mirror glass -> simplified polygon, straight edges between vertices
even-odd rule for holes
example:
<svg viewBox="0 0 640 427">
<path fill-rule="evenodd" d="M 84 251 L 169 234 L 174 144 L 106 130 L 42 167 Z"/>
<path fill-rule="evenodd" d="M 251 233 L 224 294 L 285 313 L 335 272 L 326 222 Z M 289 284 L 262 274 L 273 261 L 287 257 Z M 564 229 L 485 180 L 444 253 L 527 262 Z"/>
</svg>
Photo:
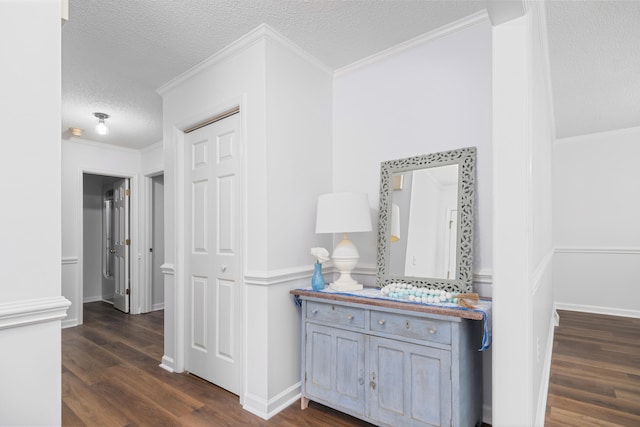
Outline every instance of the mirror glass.
<svg viewBox="0 0 640 427">
<path fill-rule="evenodd" d="M 380 208 L 378 238 L 378 285 L 383 286 L 392 282 L 402 282 L 464 292 L 470 291 L 472 284 L 472 265 L 473 199 L 475 147 L 384 162 L 381 165 Z"/>
</svg>

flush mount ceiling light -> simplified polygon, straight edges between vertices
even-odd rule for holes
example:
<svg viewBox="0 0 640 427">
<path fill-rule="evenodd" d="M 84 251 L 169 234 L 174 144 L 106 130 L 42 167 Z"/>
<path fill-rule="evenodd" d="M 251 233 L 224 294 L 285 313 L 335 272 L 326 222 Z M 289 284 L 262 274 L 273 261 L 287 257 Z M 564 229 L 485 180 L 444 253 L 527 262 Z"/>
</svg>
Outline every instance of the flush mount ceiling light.
<svg viewBox="0 0 640 427">
<path fill-rule="evenodd" d="M 109 115 L 104 113 L 96 112 L 95 111 L 94 116 L 98 118 L 99 122 L 96 126 L 96 132 L 100 135 L 107 135 L 109 132 L 109 130 L 105 123 L 105 119 L 109 118 Z"/>
</svg>

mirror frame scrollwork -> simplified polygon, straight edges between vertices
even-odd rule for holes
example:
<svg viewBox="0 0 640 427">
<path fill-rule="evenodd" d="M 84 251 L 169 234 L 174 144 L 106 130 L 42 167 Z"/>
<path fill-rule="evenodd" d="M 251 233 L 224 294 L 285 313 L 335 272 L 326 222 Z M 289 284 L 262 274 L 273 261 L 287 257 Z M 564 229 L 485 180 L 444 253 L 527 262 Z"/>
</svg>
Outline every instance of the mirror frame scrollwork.
<svg viewBox="0 0 640 427">
<path fill-rule="evenodd" d="M 473 234 L 473 209 L 475 186 L 476 147 L 468 147 L 459 149 L 382 162 L 380 174 L 380 190 L 378 231 L 377 270 L 376 285 L 381 287 L 391 283 L 408 283 L 416 285 L 442 289 L 452 292 L 472 292 Z M 393 174 L 416 170 L 458 164 L 458 217 L 456 271 L 455 279 L 430 278 L 399 276 L 390 276 L 389 271 L 390 233 L 393 192 Z"/>
</svg>

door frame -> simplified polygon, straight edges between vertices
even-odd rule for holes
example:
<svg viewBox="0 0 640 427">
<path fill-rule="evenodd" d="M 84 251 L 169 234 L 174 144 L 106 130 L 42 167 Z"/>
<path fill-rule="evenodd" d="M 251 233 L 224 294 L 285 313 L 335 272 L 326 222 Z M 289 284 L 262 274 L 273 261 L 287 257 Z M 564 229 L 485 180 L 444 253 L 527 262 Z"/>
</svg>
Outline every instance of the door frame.
<svg viewBox="0 0 640 427">
<path fill-rule="evenodd" d="M 78 236 L 78 277 L 76 281 L 75 298 L 75 302 L 81 306 L 83 305 L 83 288 L 84 252 L 83 242 L 84 238 L 83 207 L 84 187 L 83 174 L 90 174 L 129 179 L 131 192 L 129 220 L 131 244 L 130 251 L 130 287 L 131 291 L 130 298 L 130 314 L 140 314 L 140 288 L 138 279 L 139 267 L 136 254 L 139 252 L 139 242 L 137 237 L 138 229 L 138 182 L 137 173 L 129 171 L 89 168 L 82 167 L 78 169 L 78 180 L 76 200 L 78 201 L 78 227 L 79 231 Z M 78 311 L 77 325 L 83 324 L 83 310 L 81 307 Z"/>
<path fill-rule="evenodd" d="M 245 327 L 248 323 L 244 303 L 246 296 L 246 290 L 244 281 L 245 263 L 246 197 L 246 140 L 247 136 L 246 121 L 246 101 L 245 96 L 230 98 L 225 102 L 213 105 L 197 114 L 193 114 L 171 124 L 171 144 L 173 151 L 173 168 L 174 174 L 172 178 L 174 228 L 173 233 L 173 264 L 165 262 L 167 269 L 165 273 L 165 340 L 169 339 L 172 342 L 165 342 L 165 353 L 161 367 L 170 371 L 183 372 L 185 364 L 187 313 L 185 274 L 184 270 L 186 249 L 184 245 L 185 221 L 184 196 L 181 190 L 184 186 L 185 180 L 184 160 L 185 138 L 184 130 L 235 107 L 240 106 L 239 144 L 240 156 L 239 176 L 241 228 L 238 238 L 238 253 L 240 269 L 237 279 L 242 301 L 238 315 L 240 348 L 239 360 L 242 365 L 241 372 L 239 400 L 241 405 L 244 404 L 244 396 L 246 389 L 246 334 Z M 166 292 L 167 275 L 172 276 L 173 293 L 169 298 Z M 173 359 L 166 355 L 167 346 L 173 350 Z M 165 220 L 165 239 L 168 234 Z M 167 177 L 165 173 L 165 189 L 167 184 Z"/>
<path fill-rule="evenodd" d="M 153 178 L 164 174 L 164 168 L 154 168 L 143 172 L 144 198 L 145 196 L 144 205 L 143 221 L 144 227 L 144 245 L 141 249 L 144 268 L 141 273 L 142 279 L 140 283 L 141 290 L 140 299 L 141 314 L 153 311 L 152 294 L 152 288 L 153 268 L 152 255 L 147 249 L 152 247 L 153 225 L 153 201 L 152 186 Z"/>
</svg>

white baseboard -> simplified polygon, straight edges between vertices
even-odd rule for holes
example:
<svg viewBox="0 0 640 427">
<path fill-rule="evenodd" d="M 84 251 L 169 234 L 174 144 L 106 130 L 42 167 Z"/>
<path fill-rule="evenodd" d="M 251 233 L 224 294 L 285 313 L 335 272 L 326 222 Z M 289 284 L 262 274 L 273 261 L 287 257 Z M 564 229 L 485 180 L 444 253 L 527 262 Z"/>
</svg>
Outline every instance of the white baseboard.
<svg viewBox="0 0 640 427">
<path fill-rule="evenodd" d="M 83 304 L 86 303 L 98 302 L 103 300 L 102 296 L 95 296 L 91 297 L 84 297 L 83 300 Z"/>
<path fill-rule="evenodd" d="M 163 303 L 159 303 L 155 304 L 152 305 L 151 311 L 155 311 L 164 310 L 164 301 Z"/>
<path fill-rule="evenodd" d="M 559 325 L 557 321 L 558 317 L 556 310 L 554 309 L 551 316 L 547 342 L 547 346 L 543 362 L 542 379 L 540 385 L 538 400 L 538 405 L 535 426 L 544 426 L 548 393 L 550 378 L 550 371 L 552 358 L 555 327 Z"/>
<path fill-rule="evenodd" d="M 161 364 L 158 366 L 165 370 L 171 373 L 175 373 L 175 368 L 174 370 L 175 364 L 174 359 L 165 355 L 162 358 Z"/>
<path fill-rule="evenodd" d="M 556 310 L 563 310 L 583 312 L 615 316 L 623 317 L 640 318 L 640 310 L 633 310 L 617 308 L 596 306 L 576 304 L 564 303 L 555 302 L 555 306 Z"/>
<path fill-rule="evenodd" d="M 244 397 L 244 402 L 243 409 L 255 415 L 267 420 L 274 416 L 293 403 L 301 397 L 301 382 L 298 382 L 272 398 L 268 400 L 261 398 L 250 393 L 246 393 Z"/>
<path fill-rule="evenodd" d="M 73 319 L 65 318 L 66 319 L 62 320 L 61 328 L 63 329 L 73 327 L 75 327 L 79 325 L 78 320 L 77 318 L 71 318 Z"/>
</svg>

